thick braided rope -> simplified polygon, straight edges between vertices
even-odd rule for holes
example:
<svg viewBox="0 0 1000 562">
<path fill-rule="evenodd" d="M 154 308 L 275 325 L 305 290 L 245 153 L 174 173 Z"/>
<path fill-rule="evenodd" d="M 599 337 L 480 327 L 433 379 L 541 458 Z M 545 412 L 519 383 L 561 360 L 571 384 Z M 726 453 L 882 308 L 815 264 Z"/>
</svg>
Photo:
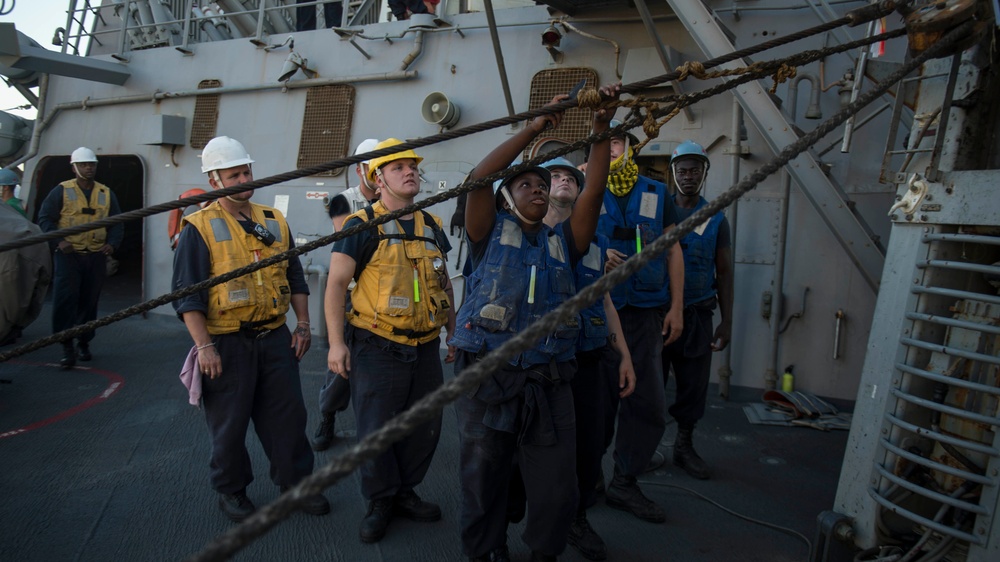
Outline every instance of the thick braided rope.
<svg viewBox="0 0 1000 562">
<path fill-rule="evenodd" d="M 886 92 L 894 84 L 928 60 L 942 54 L 972 29 L 972 22 L 966 22 L 950 32 L 937 43 L 903 65 L 848 106 L 810 132 L 786 147 L 773 159 L 649 245 L 617 268 L 586 288 L 456 377 L 422 399 L 410 409 L 389 421 L 384 426 L 308 477 L 274 502 L 262 508 L 244 522 L 221 535 L 199 552 L 185 560 L 189 562 L 223 561 L 275 525 L 293 511 L 298 503 L 309 495 L 321 492 L 368 460 L 374 458 L 392 444 L 438 414 L 442 408 L 473 388 L 506 362 L 506 358 L 529 348 L 566 319 L 599 298 L 606 292 L 662 254 L 700 224 L 727 206 L 785 165 L 861 109 Z"/>
<path fill-rule="evenodd" d="M 637 125 L 642 117 L 627 117 L 621 125 L 603 133 L 588 137 L 528 160 L 519 165 L 432 196 L 404 208 L 336 233 L 328 235 L 267 259 L 127 308 L 112 314 L 1 353 L 0 358 L 1 362 L 80 335 L 86 332 L 161 306 L 219 284 L 324 246 L 357 233 L 479 188 L 503 177 L 520 172 L 555 157 L 567 154 L 595 142 L 620 135 Z M 773 66 L 779 66 L 791 60 L 798 64 L 804 64 L 828 55 L 832 49 L 836 52 L 867 44 L 870 40 L 860 40 L 833 48 L 803 52 L 781 60 L 759 64 L 754 73 L 742 73 L 736 78 L 703 91 L 680 96 L 674 100 L 671 113 L 675 114 L 681 108 L 771 73 Z M 647 114 L 647 119 L 656 115 L 655 111 Z M 880 40 L 878 35 L 871 40 Z"/>
<path fill-rule="evenodd" d="M 77 234 L 199 203 L 211 201 L 223 197 L 329 171 L 333 169 L 356 164 L 374 158 L 434 144 L 508 125 L 540 116 L 555 113 L 578 106 L 578 100 L 568 100 L 562 102 L 513 115 L 405 142 L 396 146 L 358 155 L 349 156 L 311 167 L 299 169 L 267 177 L 235 187 L 217 190 L 203 194 L 167 202 L 105 218 L 89 223 L 0 244 L 0 252 L 58 239 L 68 235 Z M 761 52 L 835 29 L 844 25 L 858 25 L 891 13 L 898 3 L 885 1 L 863 7 L 835 20 L 702 62 L 700 68 L 706 70 Z M 659 76 L 622 86 L 621 92 L 632 94 L 662 83 L 676 79 L 681 75 L 681 71 L 676 70 Z"/>
</svg>

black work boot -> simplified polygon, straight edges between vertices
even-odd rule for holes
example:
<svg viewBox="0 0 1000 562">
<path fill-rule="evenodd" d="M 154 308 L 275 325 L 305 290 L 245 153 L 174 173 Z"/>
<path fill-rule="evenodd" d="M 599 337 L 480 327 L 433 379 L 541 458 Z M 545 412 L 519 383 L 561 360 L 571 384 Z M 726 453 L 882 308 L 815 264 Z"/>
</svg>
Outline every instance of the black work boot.
<svg viewBox="0 0 1000 562">
<path fill-rule="evenodd" d="M 678 428 L 678 432 L 674 443 L 673 460 L 673 464 L 683 469 L 690 475 L 698 479 L 710 479 L 710 470 L 708 466 L 704 461 L 697 453 L 693 447 L 692 440 L 693 427 L 691 428 Z"/>
<path fill-rule="evenodd" d="M 583 557 L 589 560 L 594 560 L 598 561 L 607 559 L 607 552 L 605 543 L 590 525 L 585 512 L 578 513 L 571 525 L 567 539 L 568 544 L 576 548 Z"/>
<path fill-rule="evenodd" d="M 79 361 L 87 362 L 92 360 L 92 355 L 89 349 L 89 344 L 84 342 L 80 342 L 78 346 L 79 351 L 78 355 Z"/>
<path fill-rule="evenodd" d="M 606 503 L 611 507 L 629 512 L 643 520 L 655 523 L 663 523 L 666 519 L 664 510 L 658 505 L 644 495 L 638 486 L 635 477 L 621 475 L 616 466 L 614 476 L 606 491 Z"/>
<path fill-rule="evenodd" d="M 393 497 L 377 498 L 370 501 L 367 513 L 360 526 L 360 539 L 366 543 L 372 543 L 377 542 L 383 538 L 389 523 L 391 519 L 394 501 Z"/>
<path fill-rule="evenodd" d="M 439 506 L 433 503 L 424 501 L 412 490 L 402 490 L 397 493 L 394 499 L 393 514 L 418 522 L 433 522 L 441 519 L 441 510 Z"/>
<path fill-rule="evenodd" d="M 323 451 L 329 448 L 335 439 L 335 413 L 323 413 L 321 421 L 314 435 L 311 445 L 314 451 Z"/>
<path fill-rule="evenodd" d="M 63 344 L 63 356 L 60 361 L 60 367 L 64 370 L 68 370 L 74 367 L 76 363 L 76 352 L 73 346 L 72 341 L 68 344 Z"/>
<path fill-rule="evenodd" d="M 251 516 L 257 508 L 247 496 L 245 490 L 241 490 L 232 494 L 219 494 L 218 504 L 220 508 L 231 521 L 239 523 Z"/>
</svg>

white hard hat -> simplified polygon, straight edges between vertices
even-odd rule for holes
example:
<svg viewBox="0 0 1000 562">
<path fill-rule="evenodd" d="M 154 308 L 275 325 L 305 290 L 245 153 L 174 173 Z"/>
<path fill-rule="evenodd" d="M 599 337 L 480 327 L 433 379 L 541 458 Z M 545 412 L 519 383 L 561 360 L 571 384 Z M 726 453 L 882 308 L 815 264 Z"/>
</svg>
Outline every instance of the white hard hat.
<svg viewBox="0 0 1000 562">
<path fill-rule="evenodd" d="M 219 136 L 209 141 L 203 149 L 201 156 L 202 160 L 202 174 L 217 170 L 222 170 L 254 163 L 244 146 L 238 141 L 226 136 Z"/>
<path fill-rule="evenodd" d="M 357 155 L 369 152 L 375 150 L 377 146 L 380 141 L 370 138 L 363 141 L 358 145 L 354 154 Z M 359 163 L 366 165 L 370 162 L 366 160 Z"/>
<path fill-rule="evenodd" d="M 70 163 L 97 162 L 97 157 L 93 150 L 85 147 L 80 147 L 72 152 L 71 156 Z"/>
</svg>

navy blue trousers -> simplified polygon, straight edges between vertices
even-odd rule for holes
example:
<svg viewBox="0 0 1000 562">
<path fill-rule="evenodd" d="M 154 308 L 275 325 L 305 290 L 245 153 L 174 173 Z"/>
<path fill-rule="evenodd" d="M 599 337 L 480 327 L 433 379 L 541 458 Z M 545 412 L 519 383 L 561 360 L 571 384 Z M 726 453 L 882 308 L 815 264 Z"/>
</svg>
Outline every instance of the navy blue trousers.
<svg viewBox="0 0 1000 562">
<path fill-rule="evenodd" d="M 443 381 L 439 338 L 416 346 L 399 344 L 357 328 L 350 328 L 348 340 L 351 353 L 350 389 L 356 418 L 358 441 L 379 429 L 389 420 L 408 409 L 420 399 L 442 385 Z M 360 467 L 361 492 L 369 500 L 393 496 L 401 490 L 411 490 L 422 482 L 430 465 L 440 437 L 441 416 L 439 413 L 433 420 L 424 424 L 407 437 L 391 446 L 387 451 Z"/>
<path fill-rule="evenodd" d="M 683 336 L 663 349 L 662 365 L 665 385 L 672 366 L 676 383 L 676 395 L 674 403 L 669 407 L 668 412 L 677 421 L 679 428 L 692 429 L 705 413 L 712 359 L 711 340 L 713 333 L 713 308 L 692 305 L 685 308 Z"/>
<path fill-rule="evenodd" d="M 56 250 L 54 254 L 54 264 L 52 322 L 53 334 L 96 319 L 99 298 L 106 275 L 106 255 L 100 252 L 84 253 L 77 252 L 66 254 Z M 94 331 L 88 331 L 77 338 L 82 343 L 89 343 L 94 337 Z"/>
<path fill-rule="evenodd" d="M 618 425 L 614 460 L 619 473 L 626 476 L 637 477 L 643 473 L 658 445 L 666 428 L 666 411 L 662 369 L 662 355 L 663 345 L 662 328 L 665 312 L 658 308 L 639 308 L 627 306 L 618 311 L 625 339 L 631 355 L 636 375 L 636 388 L 634 393 L 620 402 L 618 413 Z"/>
<path fill-rule="evenodd" d="M 508 520 L 508 498 L 515 461 L 523 481 L 527 518 L 522 538 L 533 551 L 550 555 L 559 555 L 565 548 L 567 535 L 578 505 L 578 492 L 575 474 L 575 414 L 572 392 L 568 383 L 556 383 L 543 388 L 555 435 L 555 444 L 549 445 L 518 443 L 518 433 L 495 430 L 484 423 L 489 407 L 488 403 L 465 394 L 455 402 L 460 438 L 460 474 L 462 490 L 461 538 L 465 555 L 473 558 L 506 545 Z M 456 363 L 456 373 L 470 365 L 472 354 L 460 351 Z M 520 427 L 525 421 L 521 404 L 516 404 L 513 410 L 519 413 L 515 426 Z M 511 400 L 523 402 L 523 394 Z"/>
<path fill-rule="evenodd" d="M 582 512 L 596 503 L 597 494 L 595 486 L 601 473 L 602 459 L 614 436 L 615 419 L 619 403 L 618 370 L 622 356 L 608 344 L 598 349 L 577 353 L 577 373 L 571 384 L 576 416 L 576 444 L 577 448 L 576 467 L 580 498 L 578 511 Z"/>
<path fill-rule="evenodd" d="M 230 494 L 245 489 L 254 479 L 250 458 L 246 448 L 246 435 L 250 421 L 270 462 L 270 479 L 279 487 L 292 487 L 313 471 L 314 457 L 305 433 L 306 411 L 302 396 L 298 362 L 291 347 L 291 336 L 286 326 L 282 326 L 259 339 L 238 333 L 213 336 L 212 340 L 221 356 L 222 374 L 214 379 L 203 377 L 203 401 L 206 419 L 212 441 L 211 468 L 211 484 L 217 492 Z"/>
<path fill-rule="evenodd" d="M 305 6 L 296 8 L 296 31 L 316 30 L 316 6 Z M 335 0 L 327 3 L 323 5 L 325 23 L 327 28 L 341 27 L 343 10 L 341 0 Z M 296 4 L 307 2 L 313 0 L 297 0 Z"/>
</svg>

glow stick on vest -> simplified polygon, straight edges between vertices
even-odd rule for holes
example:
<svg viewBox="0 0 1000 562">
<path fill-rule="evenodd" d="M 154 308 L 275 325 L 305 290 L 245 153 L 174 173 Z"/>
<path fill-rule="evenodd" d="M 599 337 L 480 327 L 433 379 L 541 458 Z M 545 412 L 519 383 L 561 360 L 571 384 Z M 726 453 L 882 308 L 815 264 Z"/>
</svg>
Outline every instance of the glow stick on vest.
<svg viewBox="0 0 1000 562">
<path fill-rule="evenodd" d="M 642 248 L 641 233 L 639 225 L 636 225 L 635 229 L 636 231 L 636 252 L 637 254 L 641 252 Z"/>
<path fill-rule="evenodd" d="M 413 272 L 413 280 L 414 298 L 414 302 L 420 302 L 420 298 L 418 278 L 418 271 L 417 267 L 414 267 Z"/>
<path fill-rule="evenodd" d="M 537 272 L 536 265 L 531 265 L 530 270 L 529 292 L 528 293 L 527 301 L 530 305 L 535 303 L 534 296 L 536 284 L 536 274 Z"/>
</svg>

